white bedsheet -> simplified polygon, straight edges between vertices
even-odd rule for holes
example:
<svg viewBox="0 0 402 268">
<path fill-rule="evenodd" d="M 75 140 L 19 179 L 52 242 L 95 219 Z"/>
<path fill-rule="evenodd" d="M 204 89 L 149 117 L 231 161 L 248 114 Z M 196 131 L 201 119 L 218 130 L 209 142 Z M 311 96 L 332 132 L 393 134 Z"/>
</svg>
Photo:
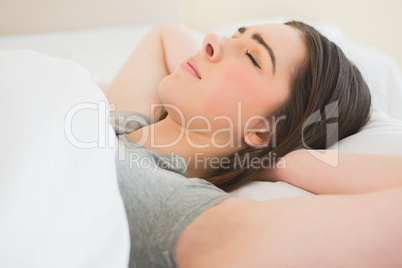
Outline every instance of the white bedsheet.
<svg viewBox="0 0 402 268">
<path fill-rule="evenodd" d="M 0 109 L 2 129 L 0 133 L 0 267 L 106 267 L 127 267 L 129 248 L 129 233 L 124 206 L 119 193 L 114 162 L 115 148 L 102 146 L 98 135 L 108 134 L 115 141 L 114 130 L 107 124 L 98 130 L 101 115 L 107 116 L 101 109 L 87 109 L 71 113 L 77 104 L 98 104 L 106 103 L 106 99 L 99 88 L 91 81 L 89 72 L 74 62 L 55 58 L 29 51 L 0 51 Z M 71 137 L 82 143 L 98 142 L 98 146 L 90 149 L 80 149 Z"/>
</svg>

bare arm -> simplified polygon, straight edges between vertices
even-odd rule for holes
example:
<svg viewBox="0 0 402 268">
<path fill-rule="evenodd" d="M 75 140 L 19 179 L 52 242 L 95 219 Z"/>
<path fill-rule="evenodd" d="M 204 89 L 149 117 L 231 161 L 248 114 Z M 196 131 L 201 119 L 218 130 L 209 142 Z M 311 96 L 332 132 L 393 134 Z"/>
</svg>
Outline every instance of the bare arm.
<svg viewBox="0 0 402 268">
<path fill-rule="evenodd" d="M 184 232 L 176 246 L 176 255 L 179 267 L 193 268 L 210 267 L 232 268 L 241 267 L 364 267 L 402 267 L 402 231 L 402 187 L 372 193 L 351 195 L 327 195 L 290 198 L 261 202 L 234 198 L 226 200 L 202 213 Z"/>
<path fill-rule="evenodd" d="M 314 151 L 313 154 L 309 151 L 305 150 L 297 150 L 286 155 L 283 160 L 283 165 L 286 168 L 277 168 L 272 172 L 267 172 L 261 176 L 261 180 L 265 176 L 269 179 L 283 181 L 317 194 L 346 194 L 361 193 L 385 189 L 398 186 L 402 186 L 402 156 L 363 154 L 338 151 L 329 151 L 319 157 L 321 151 Z M 331 166 L 328 161 L 336 165 L 335 167 Z"/>
<path fill-rule="evenodd" d="M 133 111 L 142 113 L 150 117 L 151 113 L 150 108 L 151 104 L 160 104 L 161 102 L 158 93 L 158 85 L 163 78 L 171 73 L 186 59 L 199 49 L 201 48 L 201 41 L 188 29 L 180 25 L 167 25 L 155 28 L 144 37 L 134 50 L 113 81 L 107 89 L 105 94 L 109 102 L 116 105 L 116 111 Z"/>
</svg>

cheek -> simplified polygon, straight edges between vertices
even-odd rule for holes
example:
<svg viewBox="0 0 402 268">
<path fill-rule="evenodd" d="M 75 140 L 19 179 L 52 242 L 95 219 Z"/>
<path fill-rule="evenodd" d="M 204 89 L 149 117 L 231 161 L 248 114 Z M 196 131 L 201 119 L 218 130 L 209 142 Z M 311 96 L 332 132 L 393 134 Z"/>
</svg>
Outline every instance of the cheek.
<svg viewBox="0 0 402 268">
<path fill-rule="evenodd" d="M 215 78 L 210 85 L 210 90 L 207 99 L 207 104 L 210 109 L 218 110 L 225 114 L 226 114 L 232 110 L 231 108 L 237 108 L 237 103 L 240 101 L 244 106 L 254 102 L 255 103 L 258 98 L 266 98 L 264 90 L 262 90 L 264 81 L 262 81 L 252 74 L 252 72 L 239 67 L 233 67 L 231 68 L 226 68 L 217 74 Z"/>
<path fill-rule="evenodd" d="M 256 81 L 258 80 L 255 74 L 251 71 L 244 68 L 238 67 L 231 67 L 233 68 L 228 68 L 223 71 L 220 82 L 223 90 L 231 92 L 240 94 L 247 93 L 261 87 L 261 81 Z"/>
</svg>

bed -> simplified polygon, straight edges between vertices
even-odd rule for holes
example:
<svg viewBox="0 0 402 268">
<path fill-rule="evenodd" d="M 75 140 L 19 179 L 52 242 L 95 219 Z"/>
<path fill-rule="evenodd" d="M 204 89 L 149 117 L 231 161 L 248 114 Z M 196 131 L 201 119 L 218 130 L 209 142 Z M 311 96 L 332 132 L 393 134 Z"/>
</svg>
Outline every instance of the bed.
<svg viewBox="0 0 402 268">
<path fill-rule="evenodd" d="M 39 33 L 0 36 L 0 78 L 2 126 L 1 136 L 0 205 L 0 267 L 126 267 L 128 262 L 129 234 L 123 205 L 117 186 L 114 162 L 116 143 L 113 131 L 107 122 L 108 104 L 102 92 L 106 88 L 141 37 L 156 25 L 161 23 L 182 21 L 177 18 L 178 10 L 182 10 L 182 2 L 174 1 L 163 14 L 173 14 L 161 19 L 157 12 L 153 16 L 160 18 L 154 22 L 148 18 L 127 25 L 90 27 L 77 30 L 63 30 Z M 341 46 L 349 57 L 358 65 L 371 88 L 374 100 L 372 117 L 369 123 L 362 131 L 335 144 L 331 149 L 390 154 L 402 154 L 402 84 L 402 76 L 397 66 L 391 58 L 371 48 L 350 42 L 343 37 L 341 29 L 335 25 L 326 23 L 314 23 L 316 27 Z M 282 182 L 253 182 L 233 192 L 234 195 L 257 200 L 266 200 L 312 194 L 304 190 Z M 282 22 L 288 18 L 268 18 L 255 21 L 241 21 L 221 26 L 210 30 L 228 36 L 239 26 L 262 22 Z M 137 14 L 150 8 L 138 6 Z"/>
</svg>

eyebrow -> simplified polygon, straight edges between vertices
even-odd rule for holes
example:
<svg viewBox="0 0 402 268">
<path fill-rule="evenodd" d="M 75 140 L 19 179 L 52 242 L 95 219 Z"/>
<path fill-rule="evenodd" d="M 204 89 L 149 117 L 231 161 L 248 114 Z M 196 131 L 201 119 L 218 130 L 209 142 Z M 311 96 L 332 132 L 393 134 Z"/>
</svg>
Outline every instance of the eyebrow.
<svg viewBox="0 0 402 268">
<path fill-rule="evenodd" d="M 273 73 L 275 73 L 276 69 L 276 58 L 274 53 L 271 47 L 265 42 L 260 33 L 255 33 L 252 35 L 252 39 L 256 41 L 260 44 L 265 47 L 269 54 L 273 65 Z M 239 29 L 238 27 L 238 32 L 241 34 L 245 33 L 247 29 L 246 27 L 240 27 Z"/>
</svg>

